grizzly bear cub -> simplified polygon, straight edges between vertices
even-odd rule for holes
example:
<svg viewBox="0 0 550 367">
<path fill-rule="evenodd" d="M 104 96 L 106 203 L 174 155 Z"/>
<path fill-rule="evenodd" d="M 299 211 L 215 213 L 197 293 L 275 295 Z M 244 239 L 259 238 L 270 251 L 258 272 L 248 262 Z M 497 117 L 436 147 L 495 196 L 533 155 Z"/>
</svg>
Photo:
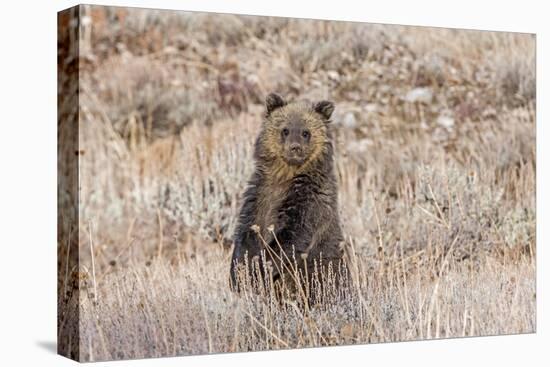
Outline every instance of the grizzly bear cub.
<svg viewBox="0 0 550 367">
<path fill-rule="evenodd" d="M 327 278 L 333 279 L 334 284 L 343 268 L 343 236 L 338 215 L 337 184 L 334 169 L 332 140 L 329 126 L 334 104 L 328 101 L 312 103 L 301 101 L 288 103 L 279 95 L 272 93 L 266 99 L 266 113 L 261 130 L 255 144 L 254 158 L 256 163 L 255 170 L 244 193 L 243 202 L 234 236 L 234 247 L 230 271 L 232 289 L 239 290 L 244 279 L 257 279 L 261 285 L 268 278 L 278 282 L 286 282 L 289 288 L 296 290 L 298 284 L 309 293 L 319 294 Z"/>
</svg>

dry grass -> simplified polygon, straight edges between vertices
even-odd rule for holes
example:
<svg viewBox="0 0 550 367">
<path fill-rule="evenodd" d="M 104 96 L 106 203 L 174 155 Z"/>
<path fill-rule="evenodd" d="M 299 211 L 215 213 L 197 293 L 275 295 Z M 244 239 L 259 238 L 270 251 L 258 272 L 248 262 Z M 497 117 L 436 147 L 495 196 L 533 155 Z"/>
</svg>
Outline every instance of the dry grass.
<svg viewBox="0 0 550 367">
<path fill-rule="evenodd" d="M 396 256 L 385 265 L 369 267 L 361 261 L 359 284 L 337 302 L 327 302 L 307 310 L 290 301 L 282 305 L 270 298 L 263 298 L 246 293 L 240 296 L 230 291 L 227 286 L 227 257 L 221 251 L 208 253 L 177 267 L 162 261 L 155 261 L 148 267 L 132 267 L 109 274 L 102 280 L 98 303 L 93 303 L 93 297 L 83 296 L 81 302 L 82 322 L 81 357 L 86 360 L 96 360 L 246 351 L 439 338 L 533 332 L 535 328 L 534 266 L 529 259 L 522 259 L 509 264 L 488 257 L 475 268 L 471 263 L 449 263 L 440 275 L 417 264 L 413 270 L 403 271 L 402 267 L 412 265 L 405 257 Z"/>
<path fill-rule="evenodd" d="M 60 304 L 78 304 L 80 325 L 79 359 L 95 360 L 240 351 L 531 332 L 535 331 L 535 92 L 534 37 L 530 35 L 329 22 L 85 7 L 91 23 L 81 31 L 80 156 L 80 198 L 78 236 L 80 269 L 67 269 L 68 230 L 60 229 L 60 289 L 78 289 L 76 300 L 66 291 L 60 295 Z M 252 170 L 252 143 L 259 128 L 263 96 L 273 89 L 289 96 L 334 99 L 337 107 L 334 117 L 337 172 L 340 188 L 340 216 L 350 246 L 347 258 L 355 280 L 348 293 L 311 308 L 248 293 L 236 295 L 228 287 L 230 241 L 243 189 Z M 60 194 L 61 209 L 71 200 Z"/>
</svg>

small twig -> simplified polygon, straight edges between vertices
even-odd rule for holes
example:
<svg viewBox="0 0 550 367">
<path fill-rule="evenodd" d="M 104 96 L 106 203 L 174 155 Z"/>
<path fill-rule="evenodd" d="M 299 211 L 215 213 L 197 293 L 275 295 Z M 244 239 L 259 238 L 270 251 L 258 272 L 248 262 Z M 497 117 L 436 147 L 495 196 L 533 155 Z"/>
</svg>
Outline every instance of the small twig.
<svg viewBox="0 0 550 367">
<path fill-rule="evenodd" d="M 207 334 L 208 340 L 209 353 L 212 353 L 212 340 L 209 322 L 208 323 L 208 318 L 207 314 L 206 309 L 202 295 L 201 296 L 200 298 L 201 302 L 201 307 L 203 315 L 205 322 L 205 326 Z"/>
<path fill-rule="evenodd" d="M 261 327 L 275 339 L 280 343 L 287 348 L 289 348 L 289 345 L 280 338 L 270 330 L 266 326 L 261 323 L 251 314 L 245 310 L 242 311 L 246 314 L 246 315 L 250 317 L 251 320 Z"/>
<path fill-rule="evenodd" d="M 161 210 L 157 209 L 157 215 L 159 226 L 159 232 L 158 236 L 159 236 L 158 246 L 157 259 L 160 259 L 162 254 L 163 244 L 163 226 L 160 211 Z"/>
<path fill-rule="evenodd" d="M 67 286 L 69 270 L 70 255 L 71 241 L 72 228 L 69 228 L 68 241 L 67 246 L 66 265 L 65 277 L 64 282 L 64 290 L 63 297 L 66 297 L 67 293 Z"/>
<path fill-rule="evenodd" d="M 442 210 L 440 208 L 436 198 L 432 189 L 431 185 L 428 182 L 428 188 L 430 191 L 431 196 L 432 194 L 432 198 L 440 217 L 442 222 L 444 223 L 447 228 L 450 228 L 449 222 L 448 224 L 447 221 L 445 221 Z"/>
<path fill-rule="evenodd" d="M 375 200 L 374 196 L 371 191 L 371 199 L 373 203 L 374 213 L 375 211 L 375 217 L 377 225 L 378 233 L 378 240 L 380 249 L 383 249 L 382 233 L 381 228 L 380 222 L 378 214 Z"/>
<path fill-rule="evenodd" d="M 94 255 L 92 237 L 92 230 L 91 219 L 88 223 L 89 229 L 89 241 L 91 257 L 92 267 L 92 275 L 94 290 L 94 300 L 97 301 L 97 286 L 96 281 L 95 266 Z"/>
<path fill-rule="evenodd" d="M 439 218 L 428 210 L 423 207 L 419 204 L 416 204 L 418 208 L 435 220 L 435 221 L 444 226 L 447 227 L 446 223 L 440 218 Z"/>
<path fill-rule="evenodd" d="M 407 322 L 410 328 L 411 326 L 412 328 L 412 323 L 410 315 L 410 310 L 408 300 L 408 290 L 406 276 L 404 257 L 403 250 L 403 246 L 400 240 L 399 242 L 400 252 L 403 277 L 403 287 L 405 303 L 405 308 L 407 316 Z"/>
</svg>

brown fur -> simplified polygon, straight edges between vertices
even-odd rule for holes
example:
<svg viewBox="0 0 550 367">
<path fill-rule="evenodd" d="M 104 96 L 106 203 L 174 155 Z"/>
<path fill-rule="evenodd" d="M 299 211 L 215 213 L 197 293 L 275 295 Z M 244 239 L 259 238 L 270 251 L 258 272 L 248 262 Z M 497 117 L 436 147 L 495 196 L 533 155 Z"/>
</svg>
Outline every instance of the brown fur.
<svg viewBox="0 0 550 367">
<path fill-rule="evenodd" d="M 330 264 L 335 267 L 341 263 L 343 252 L 342 247 L 343 237 L 339 222 L 337 199 L 337 187 L 333 164 L 333 151 L 329 124 L 333 106 L 331 102 L 323 101 L 313 104 L 304 101 L 287 103 L 278 95 L 270 94 L 266 102 L 266 113 L 262 130 L 257 138 L 255 150 L 256 169 L 244 194 L 244 199 L 235 236 L 235 245 L 231 269 L 232 285 L 238 287 L 236 270 L 240 264 L 246 263 L 246 258 L 263 258 L 276 263 L 278 259 L 285 258 L 300 264 L 300 271 L 312 274 L 320 263 Z M 287 277 L 281 265 L 274 274 L 279 277 Z"/>
<path fill-rule="evenodd" d="M 264 133 L 260 135 L 259 139 L 260 143 L 265 149 L 264 161 L 257 162 L 260 164 L 265 164 L 268 177 L 276 183 L 284 183 L 299 174 L 311 169 L 311 163 L 321 158 L 329 138 L 326 124 L 317 113 L 312 110 L 311 105 L 304 102 L 299 102 L 284 106 L 274 111 L 271 115 L 266 118 L 265 129 Z M 282 125 L 286 124 L 292 117 L 300 117 L 311 133 L 311 138 L 312 152 L 308 157 L 305 163 L 300 166 L 293 166 L 284 161 L 283 157 L 282 147 L 279 140 L 279 131 Z"/>
</svg>

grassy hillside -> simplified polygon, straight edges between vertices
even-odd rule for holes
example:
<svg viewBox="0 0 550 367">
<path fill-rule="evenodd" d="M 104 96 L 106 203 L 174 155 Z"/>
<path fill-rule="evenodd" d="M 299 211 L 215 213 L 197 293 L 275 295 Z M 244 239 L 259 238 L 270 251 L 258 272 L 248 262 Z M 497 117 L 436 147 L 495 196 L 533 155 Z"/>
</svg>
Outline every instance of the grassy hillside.
<svg viewBox="0 0 550 367">
<path fill-rule="evenodd" d="M 535 40 L 533 35 L 291 19 L 95 7 L 84 7 L 84 21 L 80 36 L 80 149 L 80 269 L 73 269 L 61 280 L 66 290 L 75 278 L 80 291 L 81 358 L 95 360 L 408 340 L 462 336 L 533 332 L 535 328 Z M 355 282 L 347 297 L 304 310 L 291 301 L 279 305 L 276 300 L 247 293 L 239 296 L 228 291 L 228 276 L 231 240 L 242 193 L 253 168 L 252 145 L 260 126 L 264 96 L 274 90 L 290 98 L 329 99 L 335 102 L 334 124 L 340 211 Z M 60 259 L 66 255 L 67 241 L 59 242 Z M 60 302 L 71 302 L 62 294 Z"/>
</svg>

